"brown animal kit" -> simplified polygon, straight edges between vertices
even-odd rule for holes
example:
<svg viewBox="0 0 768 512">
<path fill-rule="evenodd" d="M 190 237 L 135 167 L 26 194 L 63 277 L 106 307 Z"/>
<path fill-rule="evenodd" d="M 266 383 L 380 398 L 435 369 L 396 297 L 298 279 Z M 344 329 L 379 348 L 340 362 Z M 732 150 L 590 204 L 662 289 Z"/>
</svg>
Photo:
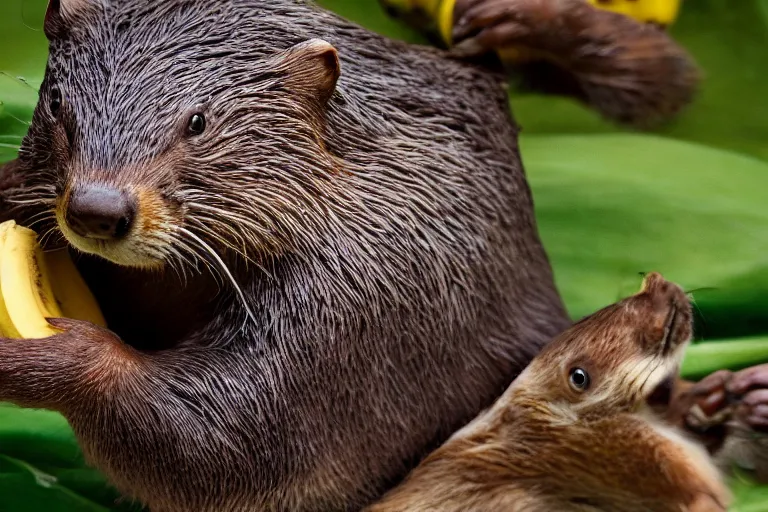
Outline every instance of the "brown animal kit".
<svg viewBox="0 0 768 512">
<path fill-rule="evenodd" d="M 711 458 L 701 444 L 694 442 L 650 411 L 645 402 L 656 387 L 671 374 L 675 374 L 692 333 L 690 304 L 682 289 L 653 272 L 644 279 L 641 291 L 580 321 L 550 342 L 493 406 L 452 436 L 444 445 L 429 455 L 402 483 L 366 512 L 427 511 L 505 511 L 509 512 L 598 510 L 627 512 L 658 511 L 724 511 L 732 498 Z"/>
</svg>

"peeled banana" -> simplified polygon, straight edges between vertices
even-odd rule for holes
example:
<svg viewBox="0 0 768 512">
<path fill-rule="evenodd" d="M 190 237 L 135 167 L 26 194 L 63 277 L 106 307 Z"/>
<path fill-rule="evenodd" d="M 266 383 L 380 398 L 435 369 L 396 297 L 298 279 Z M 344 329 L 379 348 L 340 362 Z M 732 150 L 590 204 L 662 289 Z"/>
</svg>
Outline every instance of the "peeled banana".
<svg viewBox="0 0 768 512">
<path fill-rule="evenodd" d="M 71 259 L 66 249 L 44 253 L 38 242 L 36 232 L 18 225 L 12 220 L 0 224 L 0 336 L 14 338 L 43 338 L 59 332 L 47 322 L 45 318 L 68 318 L 87 321 L 105 327 L 106 322 L 96 301 Z"/>
</svg>

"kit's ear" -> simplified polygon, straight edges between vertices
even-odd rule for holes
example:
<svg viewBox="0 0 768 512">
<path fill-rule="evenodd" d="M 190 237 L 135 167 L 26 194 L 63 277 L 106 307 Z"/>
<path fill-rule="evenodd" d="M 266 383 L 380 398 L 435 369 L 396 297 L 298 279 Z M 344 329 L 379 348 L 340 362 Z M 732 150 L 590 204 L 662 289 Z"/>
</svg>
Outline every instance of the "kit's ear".
<svg viewBox="0 0 768 512">
<path fill-rule="evenodd" d="M 285 71 L 287 78 L 286 83 L 288 88 L 295 91 L 317 99 L 321 105 L 325 105 L 333 95 L 341 72 L 337 49 L 326 41 L 321 39 L 311 39 L 291 47 L 284 55 L 280 66 Z"/>
</svg>

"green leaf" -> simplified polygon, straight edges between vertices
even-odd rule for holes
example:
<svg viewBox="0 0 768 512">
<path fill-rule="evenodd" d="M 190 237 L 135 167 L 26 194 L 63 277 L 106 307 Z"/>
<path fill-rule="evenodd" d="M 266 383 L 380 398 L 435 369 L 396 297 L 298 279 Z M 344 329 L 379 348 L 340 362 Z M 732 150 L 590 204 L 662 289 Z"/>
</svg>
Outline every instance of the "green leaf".
<svg viewBox="0 0 768 512">
<path fill-rule="evenodd" d="M 729 485 L 734 495 L 734 502 L 730 508 L 730 512 L 768 512 L 768 486 L 757 483 L 748 472 L 737 470 L 734 476 L 730 480 Z"/>
<path fill-rule="evenodd" d="M 394 38 L 418 44 L 427 44 L 425 37 L 409 27 L 386 15 L 384 10 L 378 0 L 316 0 L 319 5 L 334 12 L 375 32 Z"/>
<path fill-rule="evenodd" d="M 533 192 L 540 232 L 555 269 L 556 281 L 572 316 L 579 318 L 638 290 L 642 272 L 658 271 L 692 292 L 700 314 L 700 335 L 709 338 L 712 329 L 720 336 L 741 336 L 768 332 L 768 316 L 758 313 L 768 310 L 768 284 L 765 255 L 768 251 L 768 212 L 763 191 L 768 190 L 768 163 L 739 154 L 650 135 L 606 134 L 598 135 L 522 135 L 520 148 Z M 731 316 L 724 318 L 716 312 L 724 303 Z M 713 326 L 710 317 L 717 317 L 721 323 Z"/>
<path fill-rule="evenodd" d="M 112 510 L 129 512 L 140 508 L 127 502 L 119 502 L 120 496 L 108 486 L 103 476 L 85 465 L 79 448 L 70 427 L 61 415 L 48 411 L 24 409 L 8 404 L 0 404 L 0 512 L 6 510 L 15 512 L 34 511 L 101 511 Z"/>
<path fill-rule="evenodd" d="M 698 343 L 692 345 L 687 349 L 685 359 L 680 372 L 684 378 L 695 380 L 700 379 L 720 369 L 735 371 L 768 361 L 768 337 L 753 337 L 747 338 Z"/>
</svg>

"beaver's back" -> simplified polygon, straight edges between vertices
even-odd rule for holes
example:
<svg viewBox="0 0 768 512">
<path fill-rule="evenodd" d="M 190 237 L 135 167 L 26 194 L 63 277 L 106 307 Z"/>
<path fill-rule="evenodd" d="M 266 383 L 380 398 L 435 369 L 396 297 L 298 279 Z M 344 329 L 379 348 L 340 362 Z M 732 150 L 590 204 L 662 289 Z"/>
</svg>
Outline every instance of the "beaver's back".
<svg viewBox="0 0 768 512">
<path fill-rule="evenodd" d="M 313 370 L 297 373 L 324 377 L 305 381 L 295 389 L 306 396 L 306 409 L 291 412 L 296 423 L 323 437 L 313 472 L 320 488 L 331 482 L 354 480 L 349 489 L 380 491 L 494 399 L 550 337 L 566 327 L 568 322 L 537 233 L 530 194 L 518 153 L 517 134 L 500 77 L 481 68 L 445 58 L 439 51 L 392 42 L 323 12 L 302 37 L 322 37 L 338 49 L 342 74 L 328 114 L 328 148 L 344 162 L 338 178 L 339 195 L 332 208 L 337 221 L 328 231 L 308 233 L 303 245 L 316 248 L 309 263 L 294 262 L 293 279 L 285 282 L 284 295 L 301 307 L 268 308 L 305 311 L 317 337 L 330 341 L 333 348 L 314 352 Z M 348 321 L 341 332 L 329 313 Z M 335 432 L 325 432 L 328 417 L 335 418 Z M 308 333 L 299 327 L 285 342 Z M 353 490 L 352 503 L 366 496 Z M 300 418 L 318 420 L 313 425 Z"/>
</svg>

